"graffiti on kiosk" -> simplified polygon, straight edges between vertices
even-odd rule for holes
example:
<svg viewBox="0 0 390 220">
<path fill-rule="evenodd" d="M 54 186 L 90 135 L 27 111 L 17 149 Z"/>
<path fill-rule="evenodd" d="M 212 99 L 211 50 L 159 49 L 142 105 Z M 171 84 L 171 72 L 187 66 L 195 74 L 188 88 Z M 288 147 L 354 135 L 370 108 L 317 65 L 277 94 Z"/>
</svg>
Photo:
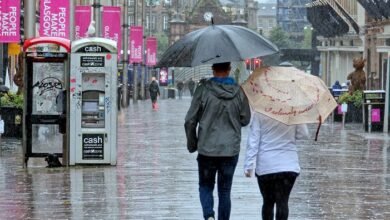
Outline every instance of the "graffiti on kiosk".
<svg viewBox="0 0 390 220">
<path fill-rule="evenodd" d="M 110 112 L 111 108 L 111 101 L 110 97 L 106 97 L 105 100 L 106 107 L 108 114 Z"/>
<path fill-rule="evenodd" d="M 33 85 L 34 95 L 34 99 L 36 104 L 35 106 L 36 111 L 41 112 L 48 113 L 52 113 L 57 112 L 57 102 L 56 104 L 57 97 L 63 89 L 63 85 L 60 79 L 53 77 L 47 77 L 37 82 Z"/>
<path fill-rule="evenodd" d="M 33 62 L 33 79 L 32 83 L 33 95 L 32 99 L 33 103 L 33 114 L 39 114 L 43 113 L 46 114 L 59 114 L 58 106 L 58 95 L 63 91 L 64 87 L 64 75 L 65 68 L 64 63 L 55 63 Z"/>
<path fill-rule="evenodd" d="M 53 77 L 47 77 L 37 82 L 33 86 L 33 88 L 38 87 L 39 91 L 39 96 L 43 95 L 43 93 L 50 91 L 59 89 L 60 91 L 63 88 L 61 80 L 57 78 Z"/>
</svg>

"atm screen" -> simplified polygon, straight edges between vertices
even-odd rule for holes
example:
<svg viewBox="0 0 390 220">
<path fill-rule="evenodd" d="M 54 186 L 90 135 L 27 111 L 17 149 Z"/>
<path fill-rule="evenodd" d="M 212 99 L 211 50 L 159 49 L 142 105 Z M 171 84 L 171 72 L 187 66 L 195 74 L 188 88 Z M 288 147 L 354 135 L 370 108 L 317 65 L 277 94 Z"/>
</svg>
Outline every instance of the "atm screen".
<svg viewBox="0 0 390 220">
<path fill-rule="evenodd" d="M 85 112 L 98 112 L 98 102 L 94 101 L 84 101 L 82 107 L 82 111 Z"/>
</svg>

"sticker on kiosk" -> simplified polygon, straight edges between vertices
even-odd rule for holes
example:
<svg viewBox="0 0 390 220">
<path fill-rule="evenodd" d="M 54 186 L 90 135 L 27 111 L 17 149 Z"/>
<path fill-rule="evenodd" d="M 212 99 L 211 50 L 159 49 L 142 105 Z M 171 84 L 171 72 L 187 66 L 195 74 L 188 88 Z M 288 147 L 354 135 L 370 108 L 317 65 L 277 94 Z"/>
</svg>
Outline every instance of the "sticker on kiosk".
<svg viewBox="0 0 390 220">
<path fill-rule="evenodd" d="M 80 61 L 80 66 L 83 67 L 104 67 L 105 61 L 105 57 L 103 56 L 81 56 Z"/>
<path fill-rule="evenodd" d="M 83 134 L 82 137 L 82 159 L 85 160 L 104 160 L 104 134 Z"/>
</svg>

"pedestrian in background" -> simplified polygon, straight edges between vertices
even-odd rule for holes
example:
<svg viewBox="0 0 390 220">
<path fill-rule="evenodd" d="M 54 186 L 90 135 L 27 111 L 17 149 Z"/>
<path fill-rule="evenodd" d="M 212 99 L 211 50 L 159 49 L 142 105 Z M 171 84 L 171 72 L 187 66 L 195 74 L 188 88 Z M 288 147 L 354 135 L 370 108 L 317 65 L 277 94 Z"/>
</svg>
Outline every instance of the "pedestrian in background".
<svg viewBox="0 0 390 220">
<path fill-rule="evenodd" d="M 188 83 L 188 87 L 190 92 L 191 97 L 193 97 L 195 87 L 195 83 L 191 77 Z"/>
<path fill-rule="evenodd" d="M 263 220 L 274 220 L 274 207 L 276 204 L 276 220 L 287 220 L 289 215 L 288 200 L 296 179 L 300 172 L 300 168 L 297 150 L 296 141 L 298 139 L 308 138 L 308 129 L 305 124 L 299 125 L 287 125 L 258 112 L 255 112 L 252 116 L 248 138 L 244 170 L 246 177 L 250 177 L 255 166 L 255 174 L 257 178 L 259 188 L 263 198 L 262 215 Z"/>
<path fill-rule="evenodd" d="M 348 81 L 346 82 L 341 84 L 342 89 L 343 89 L 346 90 L 344 89 L 348 90 L 349 88 L 349 82 Z"/>
<path fill-rule="evenodd" d="M 250 119 L 250 109 L 247 97 L 235 82 L 233 78 L 228 77 L 230 72 L 230 63 L 219 63 L 212 66 L 214 77 L 202 81 L 195 91 L 192 102 L 185 119 L 185 128 L 187 140 L 187 147 L 190 153 L 198 151 L 197 162 L 198 160 L 199 188 L 199 193 L 204 219 L 209 220 L 215 220 L 213 192 L 217 174 L 218 198 L 219 196 L 218 220 L 230 220 L 231 202 L 230 196 L 233 178 L 239 155 L 241 138 L 241 128 L 249 123 Z"/>
<path fill-rule="evenodd" d="M 339 96 L 341 93 L 341 91 L 335 91 L 337 90 L 341 90 L 342 88 L 342 87 L 337 79 L 334 84 L 333 86 L 332 84 L 332 90 L 333 96 Z"/>
<path fill-rule="evenodd" d="M 160 90 L 157 82 L 155 77 L 152 77 L 152 82 L 150 84 L 149 88 L 150 96 L 152 103 L 152 108 L 153 110 L 157 110 L 158 108 L 157 101 L 157 97 L 160 96 Z"/>
<path fill-rule="evenodd" d="M 178 93 L 179 97 L 179 99 L 183 99 L 182 98 L 183 93 L 184 85 L 183 81 L 179 81 L 177 84 Z"/>
</svg>

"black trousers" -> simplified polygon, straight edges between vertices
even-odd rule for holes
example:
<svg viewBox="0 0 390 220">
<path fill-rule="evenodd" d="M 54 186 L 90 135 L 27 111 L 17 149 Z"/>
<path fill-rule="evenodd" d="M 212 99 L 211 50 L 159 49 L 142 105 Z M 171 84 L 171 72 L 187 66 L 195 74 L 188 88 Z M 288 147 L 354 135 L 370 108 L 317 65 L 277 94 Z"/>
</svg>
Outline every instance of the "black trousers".
<svg viewBox="0 0 390 220">
<path fill-rule="evenodd" d="M 274 207 L 276 203 L 276 220 L 287 220 L 289 212 L 288 203 L 289 197 L 292 189 L 294 185 L 296 179 L 299 174 L 294 172 L 279 172 L 281 173 L 276 173 L 257 176 L 258 184 L 263 198 L 262 215 L 263 220 L 274 220 Z"/>
</svg>

